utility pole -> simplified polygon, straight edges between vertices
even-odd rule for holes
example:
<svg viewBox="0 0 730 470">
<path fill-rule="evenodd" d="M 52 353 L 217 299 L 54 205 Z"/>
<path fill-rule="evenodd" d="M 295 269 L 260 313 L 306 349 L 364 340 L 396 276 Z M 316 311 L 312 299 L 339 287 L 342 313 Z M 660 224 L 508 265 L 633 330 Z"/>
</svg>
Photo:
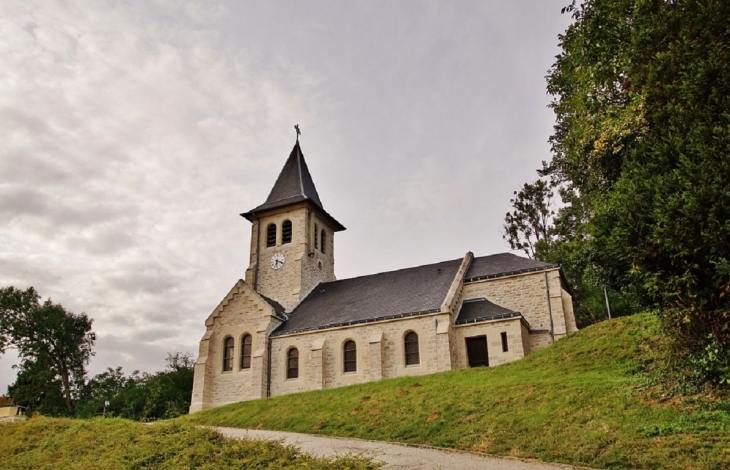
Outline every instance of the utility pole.
<svg viewBox="0 0 730 470">
<path fill-rule="evenodd" d="M 612 319 L 610 306 L 609 299 L 607 293 L 607 292 L 605 285 L 603 289 L 604 293 L 605 301 L 607 309 L 608 315 L 608 319 L 610 320 Z"/>
</svg>

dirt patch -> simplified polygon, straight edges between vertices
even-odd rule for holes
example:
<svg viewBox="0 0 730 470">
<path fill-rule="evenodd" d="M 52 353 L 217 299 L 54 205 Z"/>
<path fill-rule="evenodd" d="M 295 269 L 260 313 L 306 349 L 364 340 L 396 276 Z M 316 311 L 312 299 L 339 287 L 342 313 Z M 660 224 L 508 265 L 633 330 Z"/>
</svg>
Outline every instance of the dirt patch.
<svg viewBox="0 0 730 470">
<path fill-rule="evenodd" d="M 370 400 L 372 398 L 369 396 L 362 396 L 360 399 L 361 402 L 365 402 Z"/>
<path fill-rule="evenodd" d="M 476 414 L 472 413 L 468 415 L 464 418 L 464 421 L 468 422 L 472 422 L 476 418 Z"/>
<path fill-rule="evenodd" d="M 401 390 L 396 396 L 400 398 L 408 394 L 409 392 L 406 390 Z"/>
<path fill-rule="evenodd" d="M 360 408 L 356 408 L 352 410 L 350 414 L 352 416 L 356 415 L 360 412 Z"/>
<path fill-rule="evenodd" d="M 414 383 L 410 385 L 411 388 L 415 388 L 423 386 L 419 383 Z"/>
<path fill-rule="evenodd" d="M 320 421 L 316 423 L 315 424 L 311 429 L 314 431 L 316 431 L 322 428 L 322 427 L 326 421 Z"/>
<path fill-rule="evenodd" d="M 264 422 L 260 422 L 255 428 L 256 429 L 261 429 L 263 428 L 265 424 Z"/>
<path fill-rule="evenodd" d="M 377 408 L 374 408 L 370 410 L 368 414 L 372 416 L 379 415 L 381 412 L 381 410 Z"/>
<path fill-rule="evenodd" d="M 440 412 L 435 412 L 428 416 L 426 420 L 427 423 L 431 423 L 435 421 L 441 416 Z"/>
</svg>

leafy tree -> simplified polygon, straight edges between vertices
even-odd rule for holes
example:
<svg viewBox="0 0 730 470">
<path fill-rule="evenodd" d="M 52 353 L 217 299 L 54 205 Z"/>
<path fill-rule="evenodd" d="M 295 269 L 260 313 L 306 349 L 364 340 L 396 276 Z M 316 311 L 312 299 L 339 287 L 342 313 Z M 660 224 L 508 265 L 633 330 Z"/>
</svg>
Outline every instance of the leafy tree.
<svg viewBox="0 0 730 470">
<path fill-rule="evenodd" d="M 30 359 L 22 362 L 18 367 L 18 372 L 15 382 L 8 386 L 8 393 L 12 398 L 14 403 L 25 407 L 27 415 L 31 415 L 36 411 L 42 414 L 55 416 L 68 414 L 62 384 L 58 377 L 52 370 L 49 364 L 44 363 L 42 359 L 38 360 Z"/>
<path fill-rule="evenodd" d="M 506 213 L 503 236 L 514 250 L 521 249 L 531 258 L 550 263 L 560 264 L 573 300 L 574 311 L 579 328 L 607 318 L 604 290 L 606 283 L 586 250 L 586 235 L 580 223 L 580 201 L 571 198 L 572 194 L 567 192 L 562 188 L 558 188 L 561 198 L 568 202 L 556 212 L 552 209 L 554 196 L 553 187 L 547 182 L 540 179 L 535 182 L 525 184 L 511 201 L 513 211 Z M 621 316 L 634 313 L 636 306 L 632 297 L 609 288 L 613 316 Z"/>
<path fill-rule="evenodd" d="M 572 4 L 566 9 L 575 20 L 559 40 L 563 50 L 547 77 L 557 121 L 552 139 L 553 159 L 545 164 L 542 172 L 563 188 L 572 203 L 574 228 L 582 235 L 588 261 L 605 282 L 660 311 L 675 354 L 705 380 L 715 384 L 730 382 L 730 53 L 729 2 L 725 0 L 586 0 L 578 6 Z"/>
<path fill-rule="evenodd" d="M 0 354 L 11 348 L 17 349 L 21 362 L 19 380 L 11 388 L 18 393 L 23 390 L 23 400 L 34 400 L 27 394 L 33 389 L 37 390 L 36 400 L 45 400 L 44 396 L 53 393 L 57 380 L 61 383 L 66 413 L 73 414 L 73 392 L 85 379 L 86 372 L 85 368 L 93 352 L 95 334 L 91 331 L 92 321 L 84 314 L 76 314 L 67 311 L 59 304 L 55 304 L 49 299 L 42 303 L 38 294 L 32 286 L 24 291 L 12 287 L 0 288 Z M 19 398 L 15 397 L 18 404 L 23 404 Z M 44 382 L 48 387 L 43 389 Z"/>
<path fill-rule="evenodd" d="M 553 192 L 546 181 L 538 180 L 533 183 L 525 183 L 519 192 L 514 192 L 515 197 L 510 202 L 514 210 L 506 213 L 503 236 L 508 242 L 513 250 L 522 250 L 531 258 L 541 258 L 549 248 L 553 237 L 552 218 L 555 212 L 551 209 Z"/>
<path fill-rule="evenodd" d="M 77 408 L 77 416 L 88 417 L 101 415 L 104 408 L 104 401 L 110 401 L 106 411 L 108 415 L 137 420 L 150 420 L 177 417 L 188 412 L 191 400 L 193 380 L 194 360 L 191 354 L 176 352 L 168 353 L 166 370 L 152 374 L 145 373 L 141 375 L 136 370 L 129 376 L 125 376 L 121 367 L 111 368 L 95 376 L 87 382 L 82 399 Z"/>
</svg>

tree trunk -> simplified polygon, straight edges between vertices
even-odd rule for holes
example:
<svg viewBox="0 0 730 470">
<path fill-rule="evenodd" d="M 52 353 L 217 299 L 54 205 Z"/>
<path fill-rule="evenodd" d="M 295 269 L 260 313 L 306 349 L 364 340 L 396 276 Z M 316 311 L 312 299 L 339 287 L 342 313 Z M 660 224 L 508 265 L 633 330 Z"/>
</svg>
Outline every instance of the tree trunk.
<svg viewBox="0 0 730 470">
<path fill-rule="evenodd" d="M 69 414 L 73 415 L 73 406 L 71 398 L 70 389 L 69 373 L 67 367 L 62 363 L 60 369 L 65 398 L 67 410 L 68 410 Z"/>
</svg>

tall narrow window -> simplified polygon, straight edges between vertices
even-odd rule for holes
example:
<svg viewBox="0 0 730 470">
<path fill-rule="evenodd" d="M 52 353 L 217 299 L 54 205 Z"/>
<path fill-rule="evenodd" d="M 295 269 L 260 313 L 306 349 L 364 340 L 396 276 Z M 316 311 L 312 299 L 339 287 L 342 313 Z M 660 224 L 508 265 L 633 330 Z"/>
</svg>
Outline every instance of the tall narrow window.
<svg viewBox="0 0 730 470">
<path fill-rule="evenodd" d="M 314 246 L 315 250 L 318 249 L 318 239 L 319 233 L 318 235 L 319 229 L 317 224 L 315 224 L 314 233 Z"/>
<path fill-rule="evenodd" d="M 405 361 L 406 365 L 416 365 L 420 363 L 419 351 L 418 336 L 415 332 L 410 332 L 405 335 L 404 339 Z"/>
<path fill-rule="evenodd" d="M 272 247 L 276 245 L 277 230 L 276 225 L 272 223 L 267 226 L 266 239 L 267 245 L 265 246 L 269 247 Z"/>
<path fill-rule="evenodd" d="M 344 344 L 344 372 L 355 372 L 357 369 L 356 344 L 354 341 L 350 340 Z"/>
<path fill-rule="evenodd" d="M 282 227 L 282 244 L 284 244 L 291 243 L 292 237 L 292 222 L 288 220 L 287 220 L 283 222 Z"/>
<path fill-rule="evenodd" d="M 325 252 L 326 240 L 326 233 L 324 229 L 322 229 L 321 232 L 321 251 L 324 255 Z"/>
<path fill-rule="evenodd" d="M 508 348 L 507 333 L 502 331 L 501 336 L 502 348 L 503 352 L 508 352 Z"/>
<path fill-rule="evenodd" d="M 299 357 L 297 348 L 293 348 L 288 351 L 287 356 L 287 379 L 291 379 L 298 378 L 298 361 Z"/>
<path fill-rule="evenodd" d="M 240 369 L 251 369 L 251 358 L 252 340 L 252 336 L 248 334 L 243 336 L 241 343 L 241 350 Z"/>
<path fill-rule="evenodd" d="M 233 360 L 234 346 L 234 339 L 231 337 L 227 337 L 224 342 L 223 361 L 223 371 L 232 371 Z"/>
</svg>

